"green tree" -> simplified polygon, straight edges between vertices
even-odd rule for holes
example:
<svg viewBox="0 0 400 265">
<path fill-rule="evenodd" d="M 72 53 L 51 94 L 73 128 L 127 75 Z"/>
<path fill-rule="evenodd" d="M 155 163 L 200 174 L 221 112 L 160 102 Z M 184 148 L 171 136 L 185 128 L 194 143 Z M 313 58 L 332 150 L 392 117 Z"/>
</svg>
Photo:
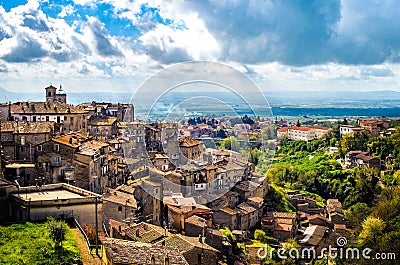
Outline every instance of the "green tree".
<svg viewBox="0 0 400 265">
<path fill-rule="evenodd" d="M 360 226 L 363 222 L 369 215 L 371 212 L 371 208 L 365 203 L 356 203 L 344 211 L 344 216 L 346 220 L 349 227 L 357 230 L 354 232 L 357 234 L 361 231 L 358 231 Z"/>
<path fill-rule="evenodd" d="M 48 217 L 48 221 L 46 227 L 48 231 L 49 235 L 49 236 L 53 241 L 55 243 L 55 247 L 58 248 L 58 247 L 62 247 L 62 243 L 65 239 L 66 230 L 67 230 L 65 222 L 61 221 L 57 221 L 52 217 Z"/>
<path fill-rule="evenodd" d="M 362 223 L 362 230 L 359 236 L 358 237 L 358 242 L 363 246 L 372 246 L 378 242 L 378 237 L 382 236 L 385 226 L 385 222 L 381 219 L 376 217 L 370 216 Z"/>
<path fill-rule="evenodd" d="M 266 234 L 263 230 L 257 229 L 256 229 L 254 233 L 254 239 L 260 241 L 261 243 L 268 244 L 277 244 L 280 242 L 277 239 L 266 235 Z"/>
<path fill-rule="evenodd" d="M 220 147 L 223 149 L 226 149 L 238 152 L 240 148 L 239 149 L 239 144 L 237 140 L 234 136 L 230 136 L 230 137 L 225 138 L 221 143 Z"/>
</svg>

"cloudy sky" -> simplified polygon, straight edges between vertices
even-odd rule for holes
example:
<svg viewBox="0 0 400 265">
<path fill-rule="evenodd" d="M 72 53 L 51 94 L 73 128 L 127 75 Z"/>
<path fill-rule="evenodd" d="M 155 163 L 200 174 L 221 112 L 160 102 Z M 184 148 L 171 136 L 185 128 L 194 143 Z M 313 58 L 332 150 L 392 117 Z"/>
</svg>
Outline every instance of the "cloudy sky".
<svg viewBox="0 0 400 265">
<path fill-rule="evenodd" d="M 145 80 L 162 69 L 176 63 L 195 60 L 207 60 L 225 63 L 247 74 L 264 90 L 400 90 L 400 1 L 328 0 L 164 0 L 157 1 L 138 0 L 0 0 L 0 87 L 13 91 L 41 91 L 46 85 L 62 83 L 66 91 L 130 91 L 136 89 Z"/>
</svg>

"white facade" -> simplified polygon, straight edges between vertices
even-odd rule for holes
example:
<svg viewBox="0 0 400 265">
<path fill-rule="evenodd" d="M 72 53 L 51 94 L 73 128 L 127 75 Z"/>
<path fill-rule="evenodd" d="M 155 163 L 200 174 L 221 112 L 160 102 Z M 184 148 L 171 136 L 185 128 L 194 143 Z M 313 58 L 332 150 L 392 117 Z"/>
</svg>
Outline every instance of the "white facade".
<svg viewBox="0 0 400 265">
<path fill-rule="evenodd" d="M 295 129 L 289 128 L 288 133 L 288 138 L 292 140 L 299 140 L 310 141 L 314 139 L 315 137 L 315 131 L 309 128 L 304 127 L 300 129 Z"/>
<path fill-rule="evenodd" d="M 341 136 L 348 133 L 354 132 L 358 132 L 363 130 L 363 128 L 356 126 L 347 125 L 343 125 L 341 126 L 340 127 L 340 134 Z"/>
<path fill-rule="evenodd" d="M 13 114 L 12 112 L 11 116 L 12 116 L 14 121 L 21 121 L 25 120 L 29 122 L 42 121 L 53 121 L 57 123 L 61 123 L 65 120 L 65 116 L 64 115 L 56 114 L 47 114 L 43 115 L 31 114 Z"/>
</svg>

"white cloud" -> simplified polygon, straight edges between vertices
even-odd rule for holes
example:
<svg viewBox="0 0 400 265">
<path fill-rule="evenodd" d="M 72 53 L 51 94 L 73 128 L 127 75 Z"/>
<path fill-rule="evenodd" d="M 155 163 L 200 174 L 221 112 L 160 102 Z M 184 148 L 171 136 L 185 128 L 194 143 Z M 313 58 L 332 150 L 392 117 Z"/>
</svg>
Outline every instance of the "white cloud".
<svg viewBox="0 0 400 265">
<path fill-rule="evenodd" d="M 73 14 L 75 9 L 74 8 L 72 5 L 66 5 L 68 6 L 64 6 L 63 5 L 62 10 L 58 15 L 59 18 L 63 18 L 65 17 Z"/>
</svg>

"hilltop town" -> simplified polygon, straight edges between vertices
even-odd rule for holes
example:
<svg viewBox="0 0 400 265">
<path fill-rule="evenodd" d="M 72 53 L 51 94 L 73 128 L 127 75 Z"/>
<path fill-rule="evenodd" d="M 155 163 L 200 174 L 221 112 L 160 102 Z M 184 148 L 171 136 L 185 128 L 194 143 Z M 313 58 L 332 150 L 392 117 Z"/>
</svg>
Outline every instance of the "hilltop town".
<svg viewBox="0 0 400 265">
<path fill-rule="evenodd" d="M 299 247 L 312 247 L 320 250 L 340 237 L 355 238 L 362 222 L 372 211 L 367 211 L 360 217 L 356 217 L 357 207 L 366 208 L 374 206 L 372 198 L 377 199 L 381 190 L 398 185 L 399 154 L 397 138 L 399 134 L 398 120 L 376 119 L 301 120 L 296 121 L 247 117 L 193 117 L 179 124 L 170 122 L 146 122 L 135 118 L 134 105 L 105 102 L 89 102 L 76 105 L 69 104 L 64 90 L 51 85 L 45 88 L 45 102 L 17 102 L 0 104 L 1 131 L 0 223 L 45 222 L 49 216 L 66 222 L 80 231 L 95 260 L 104 264 L 262 264 L 263 260 L 256 252 L 264 244 L 278 248 L 289 243 Z"/>
</svg>

